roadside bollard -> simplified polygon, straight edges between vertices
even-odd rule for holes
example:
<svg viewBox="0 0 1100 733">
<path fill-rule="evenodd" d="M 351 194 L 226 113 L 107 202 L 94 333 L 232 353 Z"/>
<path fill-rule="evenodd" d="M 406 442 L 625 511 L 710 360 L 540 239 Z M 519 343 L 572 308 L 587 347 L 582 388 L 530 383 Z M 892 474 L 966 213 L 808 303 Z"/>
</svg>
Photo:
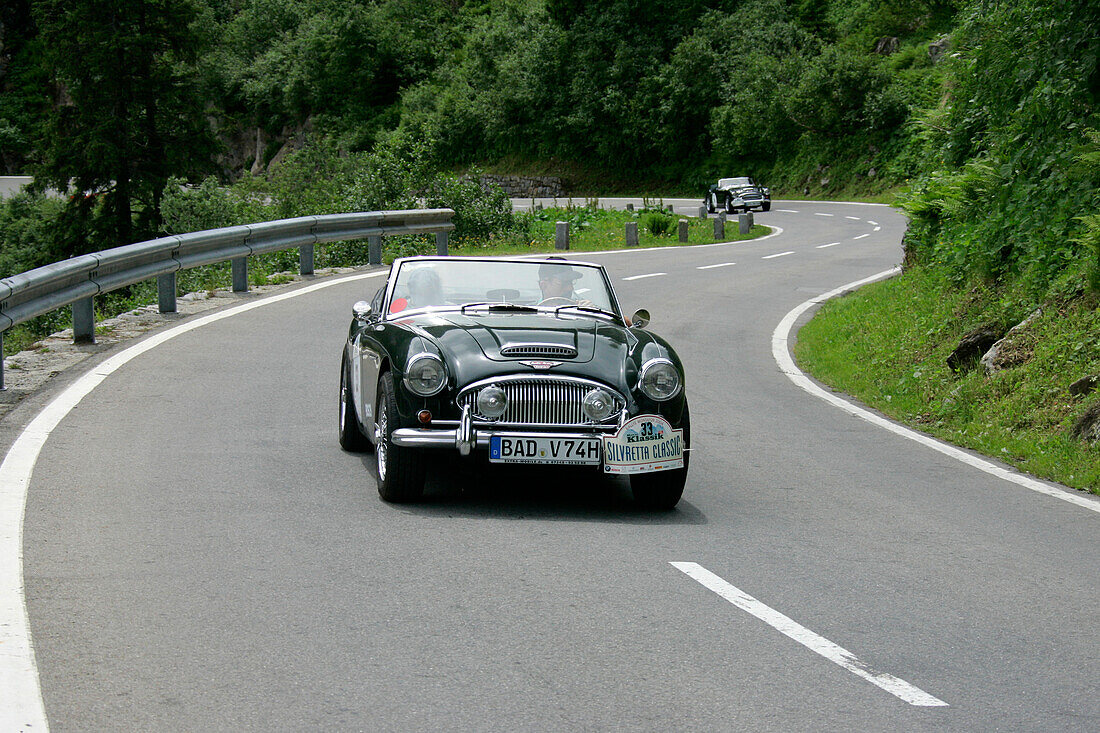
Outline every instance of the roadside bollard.
<svg viewBox="0 0 1100 733">
<path fill-rule="evenodd" d="M 738 218 L 739 228 L 739 234 L 744 235 L 748 234 L 753 226 L 754 220 L 753 214 L 750 212 L 740 213 Z"/>
<path fill-rule="evenodd" d="M 689 221 L 685 219 L 678 220 L 678 236 L 679 242 L 684 243 L 688 242 Z"/>
<path fill-rule="evenodd" d="M 635 248 L 639 246 L 638 223 L 636 222 L 627 222 L 625 225 L 625 246 L 628 248 Z"/>
<path fill-rule="evenodd" d="M 698 218 L 703 219 L 708 218 L 708 214 L 707 209 L 705 205 L 698 207 Z"/>
<path fill-rule="evenodd" d="M 719 216 L 713 219 L 713 238 L 717 241 L 723 241 L 725 238 L 725 219 L 724 214 L 720 214 Z"/>
<path fill-rule="evenodd" d="M 627 203 L 626 206 L 626 210 L 630 212 L 634 212 L 634 204 L 632 203 Z"/>
<path fill-rule="evenodd" d="M 555 249 L 560 250 L 569 250 L 569 222 L 558 221 L 560 222 L 556 222 L 555 233 Z"/>
</svg>

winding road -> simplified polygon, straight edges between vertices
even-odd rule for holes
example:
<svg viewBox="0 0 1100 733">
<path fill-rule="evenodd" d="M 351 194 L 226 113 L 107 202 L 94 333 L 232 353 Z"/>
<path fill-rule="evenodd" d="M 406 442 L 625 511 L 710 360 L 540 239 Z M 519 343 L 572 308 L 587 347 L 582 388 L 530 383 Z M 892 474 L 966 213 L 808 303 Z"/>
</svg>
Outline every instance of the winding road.
<svg viewBox="0 0 1100 733">
<path fill-rule="evenodd" d="M 0 679 L 20 679 L 20 700 L 1 697 L 0 728 L 8 729 L 53 730 L 435 730 L 1100 731 L 1100 502 L 1052 487 L 1044 494 L 887 429 L 806 392 L 775 359 L 786 347 L 785 316 L 792 331 L 810 315 L 794 309 L 844 285 L 889 271 L 900 262 L 904 218 L 886 206 L 779 201 L 756 221 L 776 228 L 771 236 L 742 243 L 577 255 L 607 266 L 626 311 L 645 306 L 653 313 L 651 329 L 671 339 L 687 367 L 694 451 L 684 499 L 673 513 L 637 512 L 622 479 L 586 483 L 512 470 L 473 473 L 456 462 L 429 473 L 428 501 L 412 506 L 385 505 L 375 493 L 372 458 L 341 452 L 336 442 L 336 386 L 351 304 L 377 290 L 383 271 L 318 283 L 176 325 L 100 360 L 87 376 L 62 381 L 49 396 L 89 388 L 45 433 L 26 494 L 23 541 L 24 598 L 36 665 L 29 677 L 0 663 Z M 666 200 L 686 213 L 699 202 Z"/>
</svg>

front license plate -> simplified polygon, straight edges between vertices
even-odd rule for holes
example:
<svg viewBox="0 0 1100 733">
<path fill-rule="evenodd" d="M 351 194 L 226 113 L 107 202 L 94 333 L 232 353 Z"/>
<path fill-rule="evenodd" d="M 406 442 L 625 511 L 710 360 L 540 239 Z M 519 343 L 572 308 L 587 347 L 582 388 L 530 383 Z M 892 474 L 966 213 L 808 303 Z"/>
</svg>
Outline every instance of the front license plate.
<svg viewBox="0 0 1100 733">
<path fill-rule="evenodd" d="M 601 460 L 601 443 L 599 439 L 521 436 L 503 436 L 495 435 L 490 437 L 489 456 L 491 462 L 570 465 L 598 465 Z"/>
</svg>

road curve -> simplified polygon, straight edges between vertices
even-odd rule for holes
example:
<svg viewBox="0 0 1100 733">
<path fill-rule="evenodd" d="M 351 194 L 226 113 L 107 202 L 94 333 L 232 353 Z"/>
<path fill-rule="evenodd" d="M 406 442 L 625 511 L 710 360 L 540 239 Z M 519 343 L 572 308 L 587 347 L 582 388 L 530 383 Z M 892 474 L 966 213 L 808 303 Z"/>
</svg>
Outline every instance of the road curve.
<svg viewBox="0 0 1100 733">
<path fill-rule="evenodd" d="M 886 206 L 779 202 L 756 220 L 782 230 L 769 238 L 727 245 L 590 254 L 608 267 L 625 308 L 649 307 L 654 329 L 674 342 L 687 367 L 695 450 L 684 500 L 670 515 L 636 512 L 622 480 L 585 484 L 505 470 L 476 475 L 454 464 L 432 474 L 425 504 L 397 507 L 378 500 L 368 458 L 342 453 L 334 440 L 339 355 L 352 302 L 375 290 L 378 277 L 338 282 L 191 328 L 117 365 L 48 433 L 29 484 L 23 530 L 25 597 L 45 713 L 54 729 L 237 730 L 305 729 L 368 730 L 660 729 L 847 730 L 1100 730 L 1099 570 L 1093 556 L 1100 529 L 1098 514 L 995 477 L 812 398 L 787 378 L 772 356 L 773 331 L 804 301 L 899 264 L 903 219 Z M 698 203 L 665 200 L 687 213 Z"/>
</svg>

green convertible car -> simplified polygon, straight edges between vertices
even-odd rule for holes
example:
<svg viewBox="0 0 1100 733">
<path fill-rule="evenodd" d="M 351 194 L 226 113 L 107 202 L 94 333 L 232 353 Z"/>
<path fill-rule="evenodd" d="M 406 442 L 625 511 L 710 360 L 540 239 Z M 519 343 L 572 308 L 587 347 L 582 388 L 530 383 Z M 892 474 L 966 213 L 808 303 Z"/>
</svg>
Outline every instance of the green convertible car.
<svg viewBox="0 0 1100 733">
<path fill-rule="evenodd" d="M 642 309 L 626 319 L 603 266 L 558 258 L 509 260 L 491 258 L 413 257 L 394 261 L 387 281 L 371 302 L 357 301 L 342 359 L 339 413 L 339 441 L 344 450 L 376 452 L 379 494 L 389 502 L 413 502 L 423 495 L 426 466 L 432 456 L 448 451 L 493 463 L 588 467 L 593 476 L 627 474 L 636 503 L 650 509 L 672 509 L 683 495 L 688 465 L 690 430 L 682 364 L 670 344 L 645 329 L 650 315 Z"/>
</svg>

